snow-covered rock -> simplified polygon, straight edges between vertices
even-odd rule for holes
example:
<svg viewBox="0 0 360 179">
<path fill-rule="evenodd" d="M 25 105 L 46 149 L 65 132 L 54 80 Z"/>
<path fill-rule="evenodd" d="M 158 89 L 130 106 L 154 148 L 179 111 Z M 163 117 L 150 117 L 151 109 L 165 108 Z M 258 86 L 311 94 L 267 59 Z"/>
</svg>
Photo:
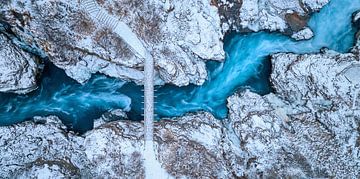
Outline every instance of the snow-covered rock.
<svg viewBox="0 0 360 179">
<path fill-rule="evenodd" d="M 126 113 L 121 109 L 113 109 L 115 110 L 111 110 L 106 113 L 105 113 L 98 119 L 94 121 L 94 128 L 96 128 L 104 124 L 112 121 L 121 120 L 127 120 L 128 118 Z"/>
<path fill-rule="evenodd" d="M 70 177 L 96 177 L 115 178 L 119 176 L 140 178 L 144 178 L 144 160 L 143 123 L 122 120 L 103 124 L 80 136 L 68 131 L 58 118 L 52 116 L 43 118 L 38 117 L 34 120 L 7 127 L 0 127 L 0 152 L 0 162 L 2 166 L 0 170 L 0 176 L 7 178 L 24 176 L 29 177 L 59 177 L 63 176 Z M 228 173 L 219 145 L 222 141 L 222 128 L 221 121 L 217 120 L 208 113 L 199 113 L 172 120 L 165 120 L 155 124 L 155 155 L 167 175 L 177 177 L 197 177 L 201 176 L 212 177 L 225 177 Z"/>
<path fill-rule="evenodd" d="M 231 174 L 222 155 L 223 155 L 221 146 L 223 138 L 223 126 L 221 121 L 216 119 L 211 114 L 202 112 L 197 114 L 190 114 L 183 117 L 160 121 L 155 126 L 154 135 L 157 157 L 162 166 L 168 173 L 177 178 L 225 178 L 232 175 Z"/>
<path fill-rule="evenodd" d="M 69 133 L 59 119 L 55 117 L 49 117 L 45 119 L 37 117 L 36 122 L 29 121 L 16 125 L 5 127 L 1 127 L 0 148 L 1 155 L 0 160 L 1 165 L 4 166 L 0 171 L 0 176 L 5 178 L 25 175 L 30 176 L 38 174 L 41 175 L 46 175 L 50 176 L 50 174 L 44 172 L 40 172 L 41 170 L 59 172 L 59 170 L 53 168 L 57 166 L 64 169 L 62 173 L 68 171 L 78 171 L 78 169 L 73 166 L 83 162 L 83 160 L 80 156 L 80 153 L 74 149 L 81 138 L 76 136 L 70 132 Z M 75 172 L 75 176 L 80 173 Z M 78 160 L 73 160 L 75 158 Z"/>
<path fill-rule="evenodd" d="M 151 53 L 156 63 L 157 77 L 168 83 L 172 83 L 179 86 L 187 85 L 191 83 L 199 85 L 203 83 L 207 77 L 207 72 L 205 66 L 205 60 L 223 60 L 225 56 L 222 40 L 223 36 L 220 26 L 220 20 L 216 8 L 210 5 L 209 0 L 175 1 L 133 1 L 123 0 L 121 1 L 97 1 L 99 8 L 128 25 Z M 85 83 L 94 73 L 99 72 L 110 76 L 142 83 L 143 77 L 143 59 L 137 57 L 115 31 L 90 17 L 86 10 L 81 7 L 78 1 L 70 1 L 66 0 L 32 1 L 21 0 L 19 1 L 11 1 L 3 7 L 6 21 L 16 27 L 15 24 L 31 32 L 36 37 L 41 48 L 45 50 L 50 60 L 57 66 L 65 70 L 67 75 L 81 83 Z"/>
<path fill-rule="evenodd" d="M 277 92 L 283 96 L 288 101 L 301 105 L 305 105 L 311 109 L 313 108 L 324 107 L 325 103 L 330 105 L 326 107 L 338 107 L 344 105 L 344 107 L 351 107 L 355 97 L 359 87 L 360 87 L 360 80 L 358 77 L 360 74 L 360 67 L 359 56 L 351 53 L 345 54 L 340 54 L 333 51 L 325 50 L 323 53 L 306 55 L 286 54 L 281 53 L 273 55 L 273 67 L 274 71 L 271 75 L 271 81 Z M 333 99 L 342 99 L 342 103 L 333 104 L 329 103 Z"/>
<path fill-rule="evenodd" d="M 306 7 L 308 11 L 317 11 L 319 10 L 331 0 L 301 0 L 300 3 Z"/>
<path fill-rule="evenodd" d="M 314 35 L 313 31 L 309 28 L 307 27 L 302 30 L 292 35 L 291 37 L 296 40 L 307 40 L 311 39 Z"/>
<path fill-rule="evenodd" d="M 279 31 L 290 36 L 297 33 L 305 28 L 306 29 L 308 19 L 311 13 L 319 10 L 330 1 L 328 0 L 253 0 L 217 0 L 215 5 L 219 7 L 219 12 L 222 24 L 223 31 L 233 30 L 240 31 L 260 31 L 264 30 L 271 31 Z M 297 35 L 293 37 L 299 37 Z"/>
<path fill-rule="evenodd" d="M 342 54 L 324 49 L 321 53 L 299 55 L 288 53 L 281 53 L 272 55 L 272 66 L 271 82 L 276 93 L 263 96 L 247 91 L 238 93 L 228 98 L 229 118 L 225 123 L 226 129 L 225 135 L 228 140 L 224 144 L 224 156 L 231 165 L 231 170 L 238 176 L 246 176 L 250 178 L 264 177 L 327 178 L 358 178 L 360 174 L 359 146 L 360 138 L 359 124 L 360 113 L 359 90 L 360 82 L 359 78 L 360 72 L 359 54 L 355 45 L 353 53 Z"/>
<path fill-rule="evenodd" d="M 0 45 L 1 43 L 0 50 L 0 92 L 8 92 L 21 94 L 30 92 L 37 89 L 36 79 L 40 71 L 38 64 L 39 63 L 37 59 L 21 49 L 14 45 L 13 45 L 11 41 L 4 36 L 0 34 Z"/>
<path fill-rule="evenodd" d="M 311 178 L 356 178 L 360 176 L 359 153 L 359 135 L 357 118 L 360 114 L 358 110 L 352 110 L 348 108 L 319 109 L 311 110 L 304 106 L 300 106 L 282 99 L 282 96 L 273 94 L 262 96 L 249 92 L 244 92 L 233 96 L 228 99 L 228 105 L 230 112 L 228 131 L 226 134 L 231 142 L 226 145 L 224 153 L 225 157 L 232 167 L 237 176 L 246 176 L 250 178 L 256 178 L 262 176 L 266 178 L 270 177 Z M 331 102 L 338 102 L 339 99 L 334 98 Z"/>
<path fill-rule="evenodd" d="M 100 127 L 82 136 L 78 136 L 68 130 L 57 117 L 53 117 L 41 118 L 37 117 L 35 121 L 29 121 L 16 125 L 0 128 L 1 137 L 0 138 L 0 151 L 1 155 L 0 160 L 2 167 L 0 170 L 0 176 L 6 178 L 20 177 L 23 176 L 28 177 L 32 176 L 36 178 L 43 177 L 48 178 L 65 176 L 79 178 L 80 176 L 86 178 L 110 177 L 123 176 L 133 177 L 137 178 L 143 176 L 143 170 L 141 166 L 141 137 L 140 124 L 129 122 L 118 123 Z"/>
<path fill-rule="evenodd" d="M 68 163 L 61 163 L 61 161 L 45 161 L 40 159 L 31 164 L 29 164 L 29 167 L 20 169 L 21 170 L 16 171 L 14 176 L 12 177 L 21 178 L 39 178 L 43 179 L 62 178 L 74 178 L 78 177 L 77 173 L 75 173 L 79 171 L 75 170 L 77 169 L 73 170 L 68 165 L 67 167 Z"/>
</svg>

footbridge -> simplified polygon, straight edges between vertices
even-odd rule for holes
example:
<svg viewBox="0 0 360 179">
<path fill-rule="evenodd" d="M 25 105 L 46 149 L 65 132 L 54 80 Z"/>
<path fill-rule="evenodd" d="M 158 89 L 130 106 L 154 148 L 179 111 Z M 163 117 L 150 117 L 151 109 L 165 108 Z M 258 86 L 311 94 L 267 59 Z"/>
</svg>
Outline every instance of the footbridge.
<svg viewBox="0 0 360 179">
<path fill-rule="evenodd" d="M 144 133 L 145 141 L 145 146 L 148 143 L 152 145 L 153 143 L 153 132 L 154 110 L 154 61 L 151 54 L 144 46 L 142 41 L 139 40 L 137 36 L 126 24 L 115 17 L 111 15 L 105 10 L 99 6 L 95 0 L 80 0 L 80 4 L 83 9 L 89 14 L 91 18 L 101 25 L 110 29 L 115 33 L 119 35 L 130 47 L 132 52 L 138 57 L 144 59 L 144 113 L 145 129 Z"/>
</svg>

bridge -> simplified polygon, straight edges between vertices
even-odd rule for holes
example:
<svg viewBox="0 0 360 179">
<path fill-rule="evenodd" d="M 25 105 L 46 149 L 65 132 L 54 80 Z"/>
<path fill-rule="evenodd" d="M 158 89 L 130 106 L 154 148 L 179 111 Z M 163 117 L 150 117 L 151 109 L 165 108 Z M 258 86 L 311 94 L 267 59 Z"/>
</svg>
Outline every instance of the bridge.
<svg viewBox="0 0 360 179">
<path fill-rule="evenodd" d="M 135 33 L 124 23 L 115 17 L 111 15 L 97 4 L 94 0 L 80 0 L 80 5 L 90 16 L 94 20 L 101 25 L 108 28 L 121 37 L 124 42 L 128 44 L 132 52 L 139 58 L 144 59 L 144 150 L 144 156 L 145 174 L 146 178 L 158 178 L 160 173 L 167 173 L 161 167 L 160 163 L 156 160 L 153 142 L 154 108 L 154 61 L 151 54 L 145 47 L 142 41 L 140 41 Z"/>
<path fill-rule="evenodd" d="M 115 17 L 111 15 L 97 4 L 94 0 L 80 0 L 80 4 L 83 9 L 89 14 L 91 18 L 101 25 L 110 29 L 115 33 L 119 35 L 130 47 L 132 52 L 138 57 L 144 60 L 144 119 L 145 123 L 144 128 L 144 132 L 145 148 L 153 148 L 153 132 L 154 110 L 154 61 L 150 53 L 143 44 L 127 25 Z"/>
</svg>

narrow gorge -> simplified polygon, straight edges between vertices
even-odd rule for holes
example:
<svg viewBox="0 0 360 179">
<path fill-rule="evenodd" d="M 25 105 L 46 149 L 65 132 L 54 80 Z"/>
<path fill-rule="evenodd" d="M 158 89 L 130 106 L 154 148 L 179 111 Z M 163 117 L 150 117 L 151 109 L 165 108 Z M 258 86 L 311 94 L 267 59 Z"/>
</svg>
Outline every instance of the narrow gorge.
<svg viewBox="0 0 360 179">
<path fill-rule="evenodd" d="M 360 178 L 360 98 L 360 61 L 360 1 L 348 0 L 261 0 L 225 1 L 193 0 L 187 3 L 175 0 L 121 1 L 97 1 L 101 7 L 127 24 L 145 43 L 155 61 L 156 95 L 154 141 L 156 157 L 168 176 L 192 178 L 206 177 L 213 178 L 263 178 L 282 177 L 317 178 Z M 44 170 L 52 177 L 128 177 L 145 178 L 142 149 L 143 125 L 141 114 L 143 106 L 143 60 L 130 50 L 129 46 L 110 29 L 102 27 L 85 14 L 76 1 L 59 0 L 17 1 L 8 0 L 0 6 L 0 93 L 0 146 L 1 162 L 0 177 L 36 177 Z"/>
</svg>

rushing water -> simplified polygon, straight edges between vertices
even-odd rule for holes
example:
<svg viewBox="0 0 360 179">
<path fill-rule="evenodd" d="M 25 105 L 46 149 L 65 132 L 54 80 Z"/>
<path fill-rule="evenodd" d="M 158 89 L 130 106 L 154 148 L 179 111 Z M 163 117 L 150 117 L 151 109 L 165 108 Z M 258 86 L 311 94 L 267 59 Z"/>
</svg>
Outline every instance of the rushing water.
<svg viewBox="0 0 360 179">
<path fill-rule="evenodd" d="M 191 86 L 179 88 L 169 85 L 160 88 L 157 95 L 156 113 L 161 117 L 179 116 L 189 112 L 204 110 L 211 112 L 218 118 L 225 118 L 227 113 L 226 98 L 238 90 L 244 88 L 249 88 L 261 94 L 270 93 L 269 77 L 271 64 L 268 58 L 269 54 L 280 52 L 308 53 L 317 52 L 324 47 L 341 52 L 346 52 L 350 49 L 354 42 L 355 29 L 351 26 L 351 14 L 360 8 L 360 0 L 332 0 L 330 4 L 312 17 L 309 24 L 315 33 L 315 37 L 307 41 L 297 42 L 280 34 L 263 32 L 259 33 L 231 35 L 225 42 L 225 49 L 227 57 L 224 63 L 211 62 L 207 64 L 209 71 L 209 79 L 203 86 Z M 62 118 L 66 124 L 72 124 L 73 128 L 81 132 L 91 128 L 93 120 L 99 117 L 103 113 L 110 109 L 119 108 L 127 110 L 132 119 L 141 119 L 142 107 L 142 96 L 141 87 L 131 83 L 125 83 L 119 80 L 95 74 L 87 84 L 81 85 L 66 76 L 64 72 L 47 63 L 41 83 L 40 88 L 36 91 L 26 95 L 0 94 L 0 125 L 7 125 L 22 121 L 37 115 L 56 115 Z"/>
</svg>

